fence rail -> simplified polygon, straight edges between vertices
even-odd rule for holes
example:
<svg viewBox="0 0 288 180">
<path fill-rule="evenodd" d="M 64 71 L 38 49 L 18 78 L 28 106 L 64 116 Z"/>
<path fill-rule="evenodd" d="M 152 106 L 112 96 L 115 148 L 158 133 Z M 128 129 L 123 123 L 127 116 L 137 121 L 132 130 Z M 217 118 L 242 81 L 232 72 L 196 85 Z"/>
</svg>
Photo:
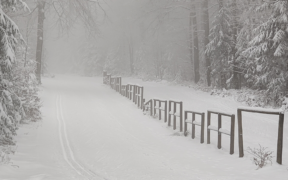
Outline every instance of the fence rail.
<svg viewBox="0 0 288 180">
<path fill-rule="evenodd" d="M 173 117 L 173 128 L 175 131 L 176 127 L 176 118 L 179 117 L 180 132 L 182 132 L 183 126 L 183 117 L 182 119 L 183 113 L 182 115 L 183 111 L 183 102 L 179 101 L 180 102 L 170 100 L 169 102 L 169 106 L 168 111 L 169 111 L 168 122 L 168 126 L 172 125 L 171 124 L 171 117 Z M 177 112 L 177 107 L 179 107 L 178 111 Z M 173 109 L 172 107 L 173 104 Z"/>
<path fill-rule="evenodd" d="M 221 113 L 223 112 L 209 111 L 208 109 L 207 114 L 207 144 L 210 144 L 210 131 L 212 130 L 218 132 L 218 140 L 217 145 L 218 149 L 221 149 L 222 145 L 222 134 L 224 134 L 230 136 L 230 154 L 234 154 L 234 139 L 235 121 L 235 115 L 233 114 Z M 231 122 L 230 133 L 229 131 L 222 128 L 222 116 L 227 116 L 231 118 Z M 211 114 L 215 114 L 218 115 L 218 127 L 217 127 L 210 125 L 211 123 Z"/>
<path fill-rule="evenodd" d="M 187 135 L 186 130 L 187 132 L 187 123 L 192 124 L 192 132 L 191 134 L 193 140 L 195 137 L 195 127 L 196 125 L 201 127 L 200 143 L 204 143 L 204 133 L 205 117 L 205 113 L 196 112 L 192 111 L 184 111 L 184 117 L 185 121 L 184 126 L 184 133 L 185 137 Z M 201 116 L 201 122 L 197 122 L 195 119 L 196 114 Z M 192 114 L 192 118 L 191 121 L 188 119 L 188 114 Z"/>
<path fill-rule="evenodd" d="M 163 111 L 164 115 L 164 122 L 167 122 L 167 101 L 165 100 L 154 99 L 154 116 L 155 116 L 158 109 L 159 118 L 158 116 L 159 120 L 161 120 L 161 115 Z"/>
<path fill-rule="evenodd" d="M 278 128 L 277 150 L 277 152 L 276 162 L 282 165 L 282 159 L 283 145 L 284 119 L 284 115 L 282 111 L 277 111 L 269 110 L 271 111 L 255 109 L 243 108 L 239 108 L 237 109 L 238 123 L 238 129 L 239 147 L 239 157 L 243 157 L 244 156 L 243 141 L 243 135 L 242 116 L 242 112 L 258 113 L 263 114 L 278 115 L 279 119 Z"/>
</svg>

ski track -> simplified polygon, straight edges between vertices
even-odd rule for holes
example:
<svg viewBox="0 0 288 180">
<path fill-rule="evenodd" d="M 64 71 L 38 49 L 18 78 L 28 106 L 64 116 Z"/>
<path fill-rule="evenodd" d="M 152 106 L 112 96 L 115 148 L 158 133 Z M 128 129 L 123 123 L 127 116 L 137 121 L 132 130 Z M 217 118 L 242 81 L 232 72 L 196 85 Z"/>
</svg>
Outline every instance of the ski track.
<svg viewBox="0 0 288 180">
<path fill-rule="evenodd" d="M 67 133 L 65 119 L 63 114 L 62 101 L 62 97 L 59 95 L 57 95 L 56 100 L 56 113 L 58 124 L 59 139 L 60 141 L 62 151 L 64 159 L 71 168 L 79 175 L 84 178 L 89 180 L 92 179 L 98 178 L 104 179 L 89 169 L 87 169 L 76 160 L 72 149 L 70 145 Z"/>
</svg>

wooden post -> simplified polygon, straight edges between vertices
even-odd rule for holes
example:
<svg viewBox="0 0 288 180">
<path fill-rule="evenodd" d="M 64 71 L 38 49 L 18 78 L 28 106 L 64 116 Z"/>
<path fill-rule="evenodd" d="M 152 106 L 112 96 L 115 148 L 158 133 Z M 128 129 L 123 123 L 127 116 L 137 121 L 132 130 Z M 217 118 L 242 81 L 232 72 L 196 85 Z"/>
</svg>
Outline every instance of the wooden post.
<svg viewBox="0 0 288 180">
<path fill-rule="evenodd" d="M 142 101 L 141 106 L 141 110 L 143 108 L 144 102 L 144 94 L 143 96 L 144 92 L 144 87 L 142 87 L 141 94 L 141 103 Z"/>
<path fill-rule="evenodd" d="M 168 113 L 168 126 L 171 126 L 171 113 L 170 115 L 171 109 L 171 101 L 169 101 L 169 105 L 167 106 L 169 106 Z"/>
<path fill-rule="evenodd" d="M 128 98 L 129 97 L 128 90 L 129 90 L 128 87 L 129 89 L 129 84 L 127 84 L 125 90 L 126 91 L 125 94 L 126 92 L 125 97 Z"/>
<path fill-rule="evenodd" d="M 176 115 L 175 117 L 176 110 L 177 106 L 176 108 L 176 104 L 174 101 L 174 105 L 173 108 L 174 106 L 173 113 L 173 130 L 177 129 L 176 128 Z"/>
<path fill-rule="evenodd" d="M 200 143 L 204 143 L 204 134 L 205 120 L 205 113 L 202 113 L 201 116 L 201 139 Z"/>
<path fill-rule="evenodd" d="M 180 115 L 179 113 L 180 119 L 180 132 L 182 132 L 183 128 L 183 116 L 182 118 L 183 114 L 183 102 L 180 102 L 180 113 L 179 111 Z"/>
<path fill-rule="evenodd" d="M 137 86 L 133 85 L 133 100 L 134 104 L 136 100 L 135 101 L 136 97 L 135 99 L 136 93 L 136 87 Z"/>
<path fill-rule="evenodd" d="M 150 100 L 150 116 L 154 115 L 153 114 L 153 100 Z"/>
<path fill-rule="evenodd" d="M 132 90 L 133 87 L 130 83 L 129 88 L 129 98 L 131 101 L 133 96 L 131 95 L 133 95 L 133 91 Z"/>
<path fill-rule="evenodd" d="M 122 81 L 122 77 L 120 77 L 119 82 L 120 80 L 119 85 L 119 93 L 121 93 Z"/>
<path fill-rule="evenodd" d="M 282 164 L 282 159 L 283 143 L 283 136 L 284 120 L 284 114 L 279 114 L 279 118 L 278 133 L 277 148 L 277 163 Z"/>
<path fill-rule="evenodd" d="M 221 149 L 221 132 L 219 131 L 222 126 L 222 121 L 221 114 L 218 114 L 218 149 Z"/>
<path fill-rule="evenodd" d="M 112 86 L 112 79 L 111 74 L 109 78 L 109 84 L 111 88 Z"/>
<path fill-rule="evenodd" d="M 134 85 L 134 89 L 133 93 L 134 91 L 134 95 L 133 98 L 134 96 L 134 101 L 133 101 L 137 106 L 137 98 L 138 90 L 138 86 Z"/>
<path fill-rule="evenodd" d="M 156 114 L 156 110 L 155 106 L 157 105 L 156 100 L 155 98 L 154 101 L 153 110 L 154 112 L 153 114 L 154 118 Z"/>
<path fill-rule="evenodd" d="M 161 106 L 162 102 L 160 100 L 159 102 L 159 110 L 158 108 L 159 116 L 159 120 L 161 120 L 161 112 L 162 114 L 161 110 Z"/>
<path fill-rule="evenodd" d="M 141 104 L 142 102 L 141 93 L 142 89 L 143 88 L 139 87 L 138 96 L 138 108 L 142 109 L 141 108 Z"/>
<path fill-rule="evenodd" d="M 196 138 L 195 137 L 195 124 L 193 123 L 195 120 L 195 113 L 192 113 L 192 139 Z"/>
<path fill-rule="evenodd" d="M 105 82 L 107 77 L 107 72 L 105 71 L 103 71 L 103 84 L 107 83 Z"/>
<path fill-rule="evenodd" d="M 238 122 L 238 133 L 239 149 L 239 157 L 243 157 L 244 155 L 243 140 L 243 135 L 242 120 L 242 113 L 240 109 L 237 110 Z"/>
<path fill-rule="evenodd" d="M 142 106 L 141 106 L 144 113 L 145 109 L 145 105 L 144 107 L 145 101 L 144 97 L 142 101 Z"/>
<path fill-rule="evenodd" d="M 165 101 L 165 105 L 164 116 L 164 121 L 166 124 L 167 120 L 167 101 Z"/>
<path fill-rule="evenodd" d="M 184 136 L 187 136 L 187 125 L 186 121 L 188 116 L 187 115 L 188 112 L 186 110 L 184 113 Z"/>
<path fill-rule="evenodd" d="M 211 117 L 211 113 L 209 112 L 207 112 L 207 144 L 210 144 L 210 129 L 208 128 L 210 125 Z"/>
<path fill-rule="evenodd" d="M 231 123 L 230 138 L 230 153 L 231 155 L 234 154 L 234 146 L 235 132 L 235 115 L 233 114 L 231 118 Z"/>
</svg>

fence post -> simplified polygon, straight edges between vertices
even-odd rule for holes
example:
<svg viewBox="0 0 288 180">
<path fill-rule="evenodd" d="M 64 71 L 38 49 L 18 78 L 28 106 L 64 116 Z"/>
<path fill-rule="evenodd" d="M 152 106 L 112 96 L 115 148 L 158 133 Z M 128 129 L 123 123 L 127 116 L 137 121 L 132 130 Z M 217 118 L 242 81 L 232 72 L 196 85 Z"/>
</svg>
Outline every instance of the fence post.
<svg viewBox="0 0 288 180">
<path fill-rule="evenodd" d="M 201 116 L 201 125 L 202 123 L 201 128 L 201 143 L 204 143 L 204 134 L 205 120 L 205 113 L 202 113 Z"/>
<path fill-rule="evenodd" d="M 282 164 L 282 159 L 283 143 L 283 136 L 284 120 L 284 114 L 279 114 L 279 118 L 278 131 L 277 149 L 277 162 L 280 164 Z"/>
<path fill-rule="evenodd" d="M 243 134 L 242 119 L 242 113 L 240 109 L 237 110 L 238 122 L 238 133 L 239 149 L 239 157 L 243 157 L 244 156 L 243 141 Z"/>
<path fill-rule="evenodd" d="M 169 101 L 168 105 L 169 103 L 168 107 L 169 105 L 168 114 L 168 126 L 171 126 L 171 113 L 170 115 L 171 109 L 171 101 Z"/>
<path fill-rule="evenodd" d="M 104 85 L 107 77 L 105 76 L 107 76 L 107 72 L 105 71 L 103 71 L 103 83 Z"/>
<path fill-rule="evenodd" d="M 234 146 L 235 132 L 235 115 L 233 114 L 231 118 L 232 119 L 231 122 L 230 138 L 230 153 L 231 155 L 234 154 Z"/>
<path fill-rule="evenodd" d="M 120 77 L 119 80 L 119 93 L 121 94 L 122 81 L 122 77 Z"/>
<path fill-rule="evenodd" d="M 179 113 L 180 123 L 180 132 L 184 131 L 183 130 L 183 103 L 181 100 L 180 105 L 180 113 L 179 111 L 180 115 Z"/>
<path fill-rule="evenodd" d="M 150 116 L 153 116 L 153 100 L 151 100 L 150 107 Z"/>
<path fill-rule="evenodd" d="M 133 85 L 133 101 L 136 105 L 136 93 L 137 89 L 136 91 L 136 85 Z"/>
<path fill-rule="evenodd" d="M 207 112 L 207 144 L 210 144 L 210 129 L 208 128 L 210 125 L 211 116 L 210 112 Z"/>
<path fill-rule="evenodd" d="M 220 129 L 222 126 L 222 119 L 221 114 L 218 114 L 218 149 L 221 149 L 221 138 L 222 140 L 221 136 L 222 138 L 221 134 Z"/>
<path fill-rule="evenodd" d="M 142 104 L 141 108 L 142 106 L 141 110 L 142 109 L 144 113 L 145 110 L 145 105 L 144 107 L 145 101 L 144 97 L 143 99 Z"/>
<path fill-rule="evenodd" d="M 193 123 L 195 120 L 195 113 L 192 113 L 192 139 L 196 138 L 195 137 L 195 124 Z"/>
<path fill-rule="evenodd" d="M 142 87 L 141 90 L 141 110 L 143 108 L 144 102 L 144 95 L 143 97 L 144 91 L 144 87 Z"/>
<path fill-rule="evenodd" d="M 166 124 L 167 120 L 167 101 L 165 101 L 165 106 L 164 117 L 164 121 Z"/>
<path fill-rule="evenodd" d="M 188 112 L 186 110 L 184 113 L 184 136 L 187 136 L 187 125 L 186 121 L 188 116 L 187 117 Z M 192 120 L 192 122 L 193 122 L 193 121 Z"/>
<path fill-rule="evenodd" d="M 153 101 L 153 114 L 154 118 L 156 114 L 156 107 L 155 109 L 156 103 L 156 99 L 151 100 Z"/>
<path fill-rule="evenodd" d="M 177 106 L 176 108 L 176 103 L 172 103 L 174 104 L 173 115 L 173 130 L 177 129 L 176 128 L 176 115 L 175 117 L 176 110 Z"/>
</svg>

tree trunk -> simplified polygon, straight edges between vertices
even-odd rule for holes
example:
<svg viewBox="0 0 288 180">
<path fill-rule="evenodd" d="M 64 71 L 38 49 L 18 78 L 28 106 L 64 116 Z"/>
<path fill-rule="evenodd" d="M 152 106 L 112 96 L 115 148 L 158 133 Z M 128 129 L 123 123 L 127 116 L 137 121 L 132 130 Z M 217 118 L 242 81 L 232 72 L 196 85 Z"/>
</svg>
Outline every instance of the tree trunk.
<svg viewBox="0 0 288 180">
<path fill-rule="evenodd" d="M 192 26 L 193 34 L 193 60 L 192 64 L 194 61 L 194 75 L 195 73 L 194 81 L 195 83 L 199 83 L 198 82 L 200 78 L 199 69 L 199 48 L 198 37 L 197 20 L 195 2 L 196 1 L 192 0 L 190 16 L 190 26 Z"/>
<path fill-rule="evenodd" d="M 132 76 L 134 73 L 134 54 L 133 50 L 134 52 L 133 47 L 132 37 L 130 35 L 129 42 L 129 49 L 130 63 L 130 72 Z"/>
<path fill-rule="evenodd" d="M 209 42 L 209 17 L 208 4 L 208 0 L 202 0 L 202 7 L 201 5 L 202 10 L 202 14 L 203 26 L 204 33 L 203 40 L 204 46 L 206 49 L 206 46 Z M 210 86 L 211 84 L 211 79 L 210 75 L 211 69 L 211 62 L 209 57 L 205 52 L 204 55 L 206 63 L 206 70 L 207 74 L 206 75 L 207 81 L 207 85 Z"/>
<path fill-rule="evenodd" d="M 45 13 L 44 15 L 45 2 L 41 0 L 38 0 L 38 19 L 37 36 L 37 41 L 36 58 L 37 65 L 36 72 L 36 76 L 39 84 L 41 84 L 41 76 L 42 72 L 41 68 L 42 64 L 42 58 L 43 40 L 43 31 L 44 25 Z"/>
<path fill-rule="evenodd" d="M 191 11 L 190 11 L 189 26 L 189 48 L 190 52 L 189 50 L 190 54 L 188 55 L 190 55 L 190 59 L 192 67 L 192 68 L 194 67 L 193 58 L 193 43 L 194 45 L 193 40 L 193 32 L 192 23 L 193 25 L 192 19 L 192 15 L 193 15 Z"/>
<path fill-rule="evenodd" d="M 238 11 L 237 7 L 236 0 L 233 0 L 231 5 L 233 18 L 233 26 L 232 33 L 233 43 L 232 52 L 232 56 L 233 68 L 232 66 L 233 72 L 232 87 L 236 89 L 240 89 L 241 88 L 240 84 L 240 78 L 237 76 L 240 74 L 236 72 L 239 71 L 237 67 L 238 65 L 236 63 L 236 54 L 237 48 L 236 50 L 237 36 L 238 23 L 237 20 L 237 11 Z"/>
</svg>

